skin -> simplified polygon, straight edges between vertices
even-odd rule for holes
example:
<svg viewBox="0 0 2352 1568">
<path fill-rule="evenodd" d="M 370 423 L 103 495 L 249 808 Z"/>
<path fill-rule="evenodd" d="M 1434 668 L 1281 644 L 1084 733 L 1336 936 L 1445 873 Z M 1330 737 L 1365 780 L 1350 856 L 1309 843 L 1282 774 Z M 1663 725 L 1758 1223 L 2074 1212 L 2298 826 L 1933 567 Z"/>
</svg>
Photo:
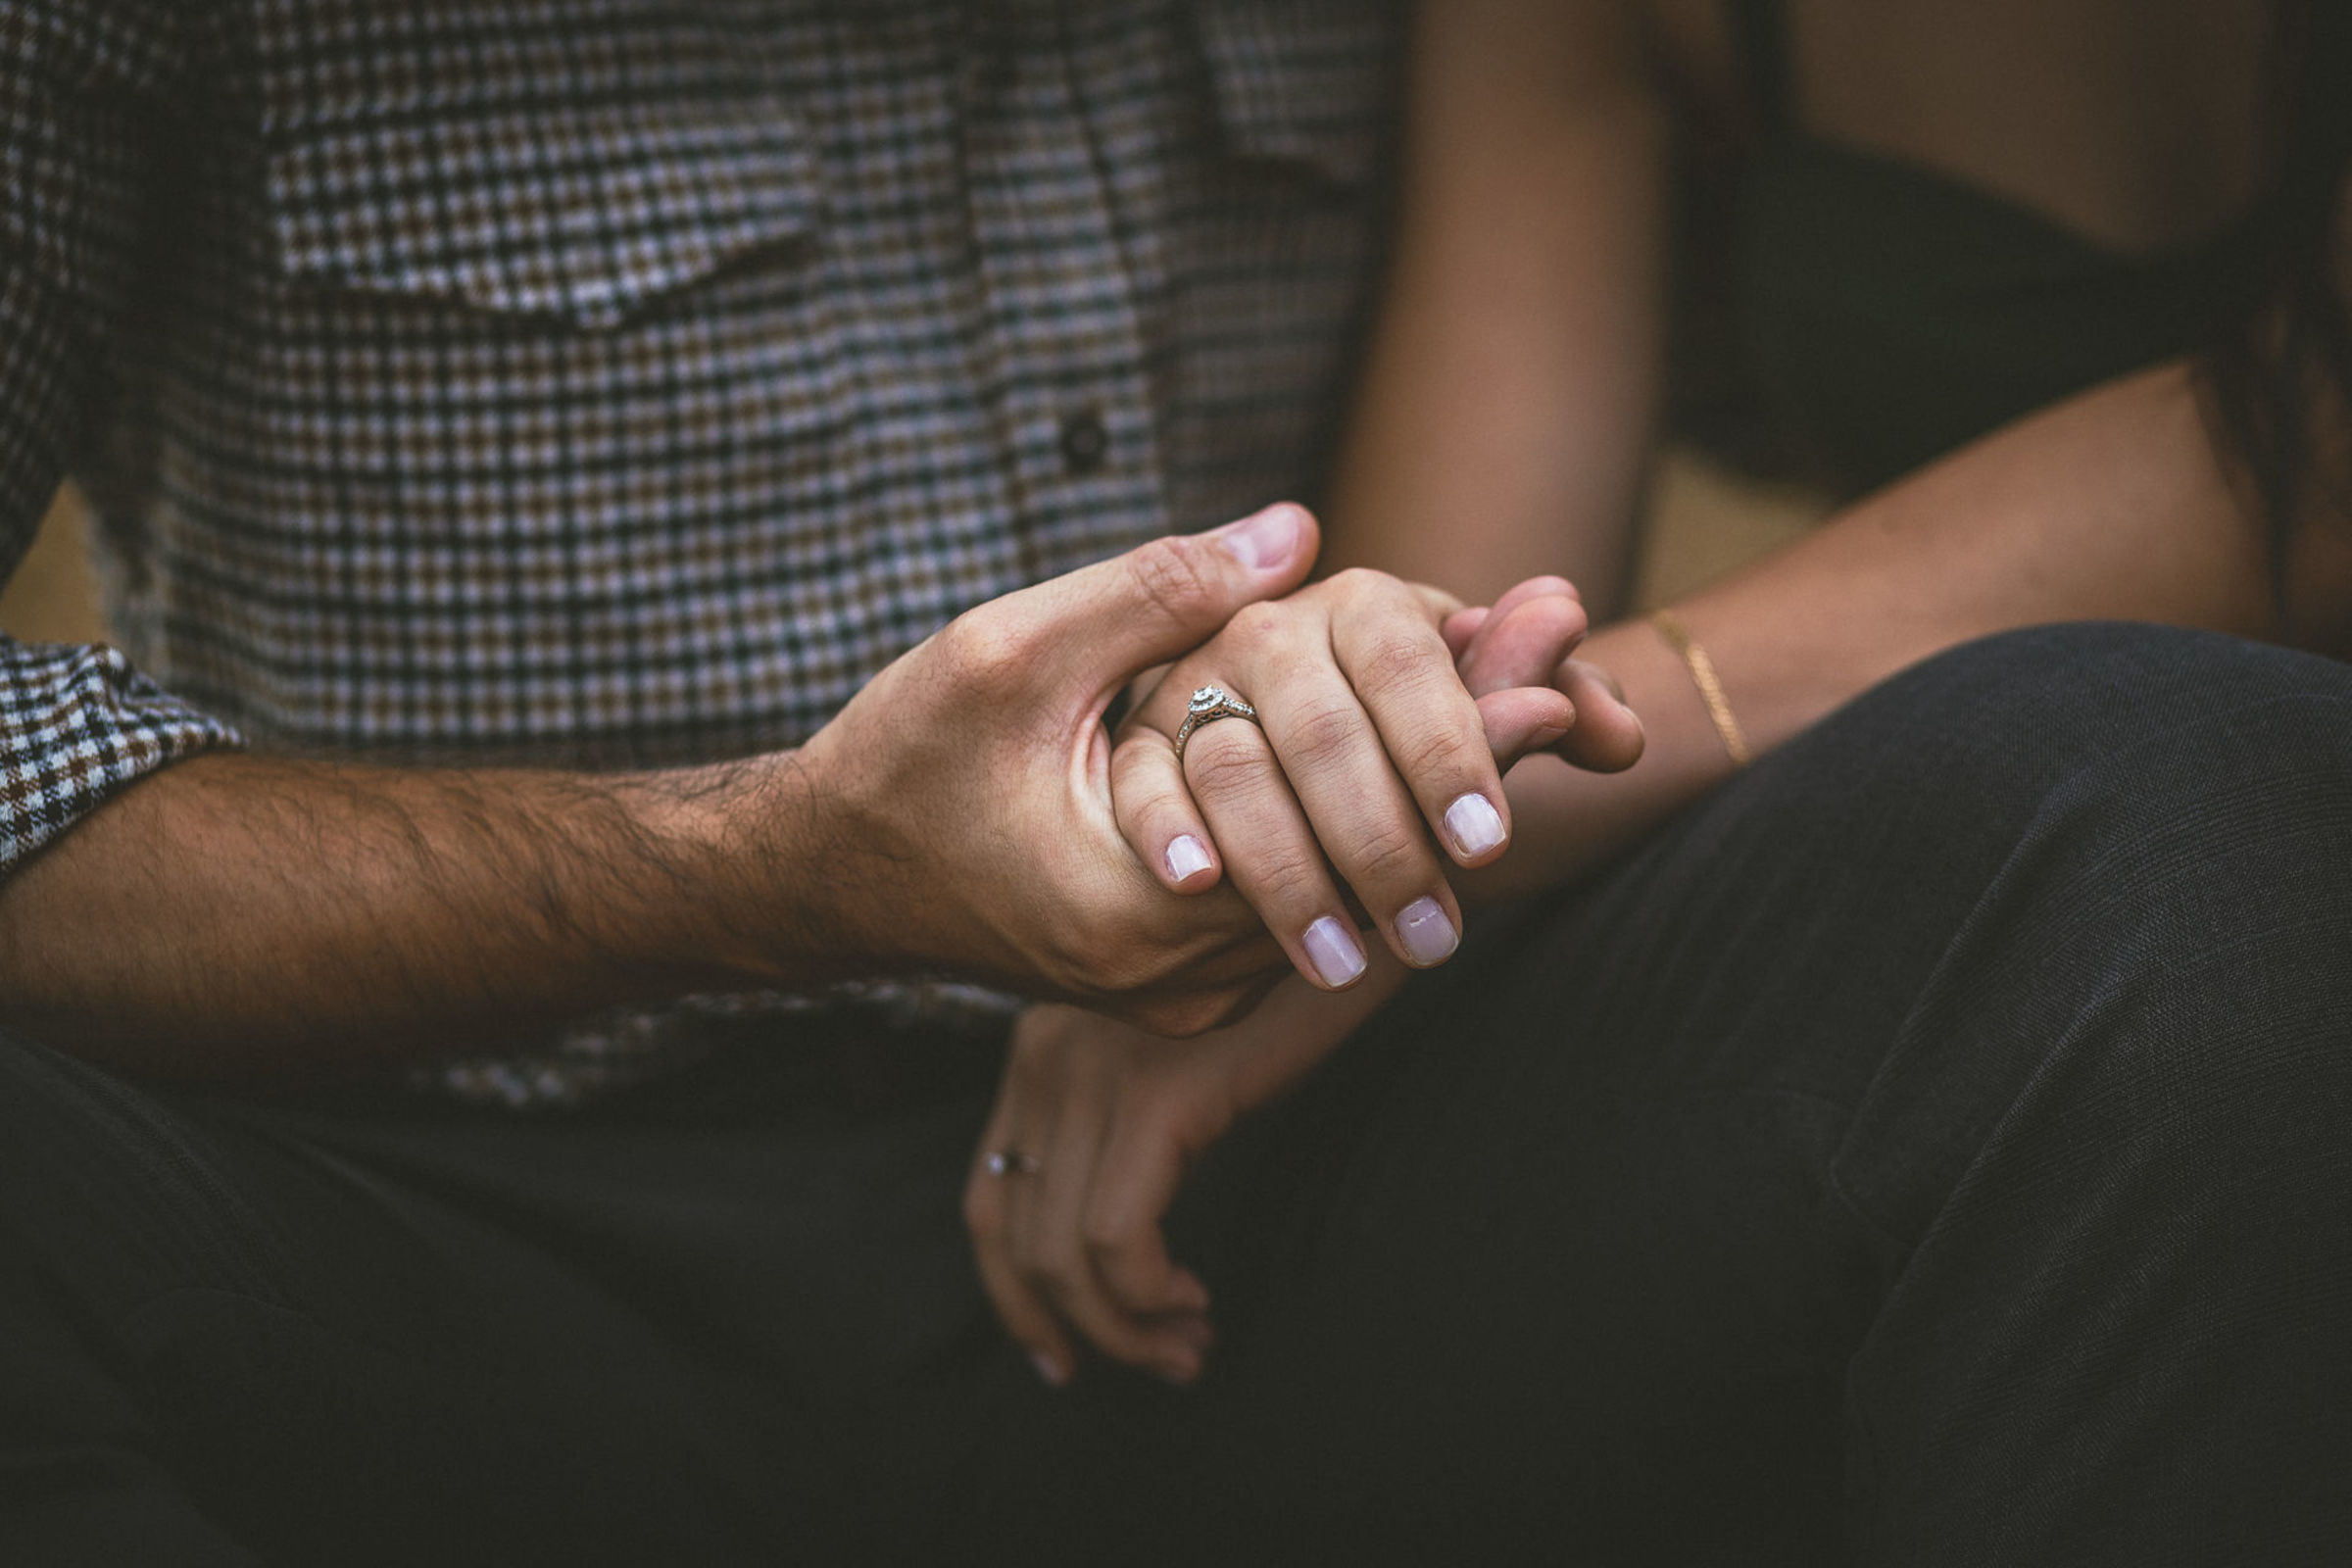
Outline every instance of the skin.
<svg viewBox="0 0 2352 1568">
<path fill-rule="evenodd" d="M 203 757 L 146 777 L 83 820 L 0 887 L 0 1020 L 137 1073 L 185 1078 L 323 1073 L 498 1040 L 593 1005 L 749 984 L 807 987 L 846 977 L 913 972 L 961 974 L 1091 1005 L 1179 1035 L 1222 1022 L 1261 997 L 1287 964 L 1256 912 L 1228 888 L 1174 898 L 1121 840 L 1110 803 L 1105 706 L 1140 671 L 1209 646 L 1243 610 L 1295 593 L 1312 565 L 1320 534 L 1304 510 L 1283 505 L 1209 535 L 1164 540 L 972 611 L 885 669 L 803 749 L 716 766 L 614 777 L 547 772 L 394 769 L 268 757 Z M 1454 727 L 1401 775 L 1421 790 L 1500 789 L 1476 708 L 1461 689 L 1432 603 L 1371 574 L 1314 592 L 1315 612 L 1416 655 L 1360 675 L 1361 702 L 1408 724 L 1427 704 Z M 1329 689 L 1329 654 L 1264 672 L 1263 696 L 1282 708 L 1292 680 Z M 1533 737 L 1560 700 L 1544 690 L 1520 696 L 1523 735 Z M 1382 757 L 1376 787 L 1403 787 Z"/>
<path fill-rule="evenodd" d="M 1592 0 L 1451 0 L 1422 8 L 1397 271 L 1358 403 L 1333 556 L 1421 571 L 1475 596 L 1481 579 L 1572 560 L 1621 560 L 1592 536 L 1623 532 L 1642 466 L 1659 333 L 1652 287 L 1610 293 L 1655 258 L 1656 136 L 1672 95 L 1725 81 L 1723 44 L 1692 2 L 1635 8 Z M 2352 652 L 2352 520 L 2315 511 L 2295 535 L 2286 604 L 2273 601 L 2263 530 L 2240 478 L 2216 452 L 2190 365 L 2175 362 L 2130 375 L 2032 416 L 1848 508 L 1803 541 L 1674 607 L 1713 662 L 1751 748 L 1766 754 L 1867 687 L 1932 654 L 2003 629 L 2079 618 L 2137 619 Z M 1209 1343 L 1207 1288 L 1169 1259 L 1159 1226 L 1186 1163 L 1240 1113 L 1290 1087 L 1371 1014 L 1406 973 L 1390 964 L 1342 999 L 1282 992 L 1238 1027 L 1177 1046 L 1061 1007 L 1026 1015 L 983 1149 L 1050 1149 L 1035 1174 L 999 1179 L 975 1164 L 965 1201 L 981 1271 L 1004 1323 L 1055 1384 L 1076 1375 L 1080 1346 L 1183 1383 L 1198 1374 Z M 1997 5 L 1965 9 L 1979 74 L 2029 54 L 2057 61 L 2015 91 L 1938 67 L 1918 96 L 1876 90 L 1910 78 L 1908 53 L 1951 31 L 1953 7 L 1793 0 L 1791 15 L 1817 127 L 1973 178 L 2122 247 L 2180 241 L 2243 209 L 2262 29 L 2240 8 Z M 1508 774 L 1513 845 L 1508 858 L 1455 878 L 1461 907 L 1573 882 L 1617 858 L 1734 769 L 1687 667 L 1651 625 L 1603 624 L 1579 653 L 1614 677 L 1647 736 L 1639 765 L 1613 775 L 1536 755 Z M 2198 84 L 2180 101 L 2216 144 L 2192 160 L 2168 159 L 2138 131 L 2163 111 L 2183 63 Z M 1513 422 L 1530 397 L 1549 411 L 1588 411 L 1601 432 L 1537 430 Z M 2148 81 L 2127 76 L 2147 51 L 2109 48 L 2118 27 L 2164 47 Z M 1721 91 L 1694 111 L 1737 137 L 1740 108 Z M 2313 411 L 2337 452 L 2352 421 L 2331 397 Z M 1846 41 L 1827 83 L 1807 45 L 1843 28 Z M 1601 474 L 1564 475 L 1560 446 L 1596 456 Z M 1531 679 L 1529 670 L 1464 668 L 1466 684 Z M 2073 122 L 2086 101 L 2108 118 L 2094 135 Z M 1585 214 L 1578 234 L 1527 207 Z M 1586 723 L 1618 710 L 1586 702 Z M 1228 866 L 1253 852 L 1225 843 Z"/>
<path fill-rule="evenodd" d="M 1360 909 L 1398 961 L 1417 969 L 1444 961 L 1457 946 L 1461 917 L 1449 873 L 1495 864 L 1509 845 L 1510 817 L 1499 770 L 1536 746 L 1588 761 L 1593 729 L 1552 678 L 1587 628 L 1581 602 L 1563 578 L 1539 578 L 1513 587 L 1495 607 L 1495 628 L 1479 641 L 1507 651 L 1524 679 L 1465 686 L 1455 667 L 1487 616 L 1385 575 L 1356 568 L 1275 602 L 1247 607 L 1214 640 L 1177 663 L 1137 705 L 1112 755 L 1112 792 L 1123 834 L 1179 893 L 1207 892 L 1220 874 L 1215 858 L 1188 876 L 1176 844 L 1247 844 L 1230 879 L 1290 952 L 1300 978 L 1324 990 L 1343 990 L 1362 976 L 1366 958 L 1352 910 Z M 1175 745 L 1192 692 L 1209 684 L 1250 698 L 1259 722 L 1219 721 L 1197 729 L 1180 758 Z"/>
<path fill-rule="evenodd" d="M 1333 564 L 1372 564 L 1489 603 L 1515 580 L 1554 572 L 1575 581 L 1597 621 L 1618 612 L 1630 588 L 1633 533 L 1660 383 L 1656 352 L 1667 254 L 1664 179 L 1670 119 L 1659 95 L 1641 86 L 1642 25 L 1627 7 L 1553 6 L 1538 21 L 1522 6 L 1476 0 L 1459 8 L 1424 8 L 1409 50 L 1400 216 L 1389 281 L 1332 486 Z"/>
<path fill-rule="evenodd" d="M 1248 1109 L 1284 1092 L 1387 1001 L 1410 972 L 1409 961 L 1374 948 L 1365 974 L 1336 996 L 1297 977 L 1284 981 L 1247 1020 L 1181 1045 L 1072 1006 L 1033 1006 L 1018 1022 L 1005 1079 L 965 1190 L 964 1212 L 983 1281 L 1008 1331 L 1029 1349 L 1042 1377 L 1058 1386 L 1074 1376 L 1080 1338 L 1104 1353 L 1181 1384 L 1198 1376 L 1212 1343 L 1206 1286 L 1169 1257 L 1158 1226 L 1191 1161 Z M 1603 673 L 1566 656 L 1582 636 L 1583 614 L 1564 579 L 1539 578 L 1516 586 L 1493 607 L 1453 613 L 1443 628 L 1466 685 L 1487 710 L 1544 679 L 1584 699 L 1570 715 L 1575 748 L 1553 741 L 1553 760 L 1569 770 L 1631 765 L 1642 747 L 1642 730 Z M 1034 1154 L 1039 1170 L 1007 1179 L 986 1169 L 988 1152 L 1010 1149 Z M 1497 765 L 1509 765 L 1516 736 L 1490 725 Z"/>
</svg>

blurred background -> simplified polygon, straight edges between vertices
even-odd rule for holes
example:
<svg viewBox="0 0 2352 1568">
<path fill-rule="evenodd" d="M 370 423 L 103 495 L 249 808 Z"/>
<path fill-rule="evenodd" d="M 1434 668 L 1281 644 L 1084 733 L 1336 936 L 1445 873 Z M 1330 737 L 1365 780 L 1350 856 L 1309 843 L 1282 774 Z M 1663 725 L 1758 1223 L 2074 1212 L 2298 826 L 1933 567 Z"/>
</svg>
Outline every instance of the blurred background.
<svg viewBox="0 0 2352 1568">
<path fill-rule="evenodd" d="M 84 642 L 103 639 L 104 633 L 88 564 L 84 516 L 78 495 L 69 486 L 58 496 L 32 549 L 0 596 L 0 631 L 24 641 Z"/>
</svg>

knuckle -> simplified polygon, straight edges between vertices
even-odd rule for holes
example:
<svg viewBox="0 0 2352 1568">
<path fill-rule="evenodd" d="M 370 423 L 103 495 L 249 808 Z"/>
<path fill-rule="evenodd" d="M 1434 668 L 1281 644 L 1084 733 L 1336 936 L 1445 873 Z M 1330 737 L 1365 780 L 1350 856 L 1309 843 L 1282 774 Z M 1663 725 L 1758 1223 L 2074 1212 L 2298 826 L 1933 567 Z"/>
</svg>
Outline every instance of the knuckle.
<svg viewBox="0 0 2352 1568">
<path fill-rule="evenodd" d="M 1095 973 L 1116 957 L 1118 945 L 1104 921 L 1097 919 L 1069 919 L 1057 923 L 1054 929 L 1054 951 L 1064 965 L 1075 972 Z"/>
<path fill-rule="evenodd" d="M 1256 601 L 1241 608 L 1229 620 L 1222 635 L 1246 652 L 1264 650 L 1278 645 L 1286 637 L 1295 613 L 1277 601 Z"/>
<path fill-rule="evenodd" d="M 1395 748 L 1394 762 L 1407 780 L 1483 778 L 1484 764 L 1492 761 L 1482 737 L 1475 741 L 1448 727 L 1434 725 L 1415 729 L 1400 737 Z"/>
<path fill-rule="evenodd" d="M 1098 1267 L 1121 1256 L 1134 1238 L 1133 1229 L 1127 1221 L 1115 1215 L 1090 1213 L 1083 1222 L 1081 1237 L 1083 1248 L 1091 1262 Z"/>
<path fill-rule="evenodd" d="M 1123 949 L 1117 955 L 1100 959 L 1093 971 L 1097 988 L 1107 995 L 1127 995 L 1149 989 L 1166 979 L 1165 961 L 1151 954 L 1133 949 Z"/>
<path fill-rule="evenodd" d="M 1078 995 L 1125 990 L 1146 967 L 1140 943 L 1119 911 L 1105 908 L 1094 910 L 1090 917 L 1072 919 L 1056 925 L 1042 967 L 1065 992 Z M 1071 1063 L 1058 1054 L 1053 1066 L 1055 1079 L 1066 1077 Z"/>
<path fill-rule="evenodd" d="M 1162 900 L 1154 889 L 1152 904 L 1143 908 L 1104 912 L 1096 922 L 1095 937 L 1085 946 L 1091 972 L 1126 991 L 1146 987 L 1183 958 L 1176 940 L 1194 918 L 1188 901 Z"/>
<path fill-rule="evenodd" d="M 1214 731 L 1243 727 L 1230 720 L 1195 733 L 1184 758 L 1187 778 L 1194 791 L 1203 797 L 1227 800 L 1248 796 L 1265 788 L 1270 779 L 1269 761 L 1259 746 L 1241 735 L 1215 735 Z"/>
<path fill-rule="evenodd" d="M 1258 863 L 1254 875 L 1258 905 L 1292 918 L 1319 908 L 1327 902 L 1323 890 L 1324 876 L 1320 866 L 1296 854 L 1276 854 Z"/>
<path fill-rule="evenodd" d="M 1352 662 L 1354 678 L 1362 685 L 1385 691 L 1408 691 L 1429 684 L 1441 668 L 1451 671 L 1442 643 L 1399 626 L 1380 630 L 1365 641 Z"/>
<path fill-rule="evenodd" d="M 1132 584 L 1141 603 L 1170 619 L 1190 626 L 1212 617 L 1222 601 L 1216 583 L 1202 563 L 1197 541 L 1164 536 L 1131 551 L 1127 559 Z"/>
<path fill-rule="evenodd" d="M 1327 768 L 1349 758 L 1361 743 L 1366 722 L 1361 710 L 1351 704 L 1334 700 L 1324 700 L 1313 703 L 1289 717 L 1285 725 L 1283 752 L 1285 763 L 1312 769 Z"/>
<path fill-rule="evenodd" d="M 1434 874 L 1432 859 L 1417 822 L 1409 828 L 1398 822 L 1385 822 L 1371 829 L 1352 847 L 1348 858 L 1353 879 L 1381 886 L 1429 880 Z"/>
<path fill-rule="evenodd" d="M 1191 1014 L 1185 1003 L 1169 999 L 1152 999 L 1138 1004 L 1127 1010 L 1127 1018 L 1137 1027 L 1151 1034 L 1181 1039 L 1183 1032 L 1180 1026 Z"/>
<path fill-rule="evenodd" d="M 1105 932 L 1096 939 L 1080 941 L 1063 958 L 1072 993 L 1097 997 L 1122 997 L 1150 989 L 1162 981 L 1175 956 L 1167 953 L 1165 943 Z"/>
<path fill-rule="evenodd" d="M 1204 1006 L 1214 1008 L 1204 1014 L 1207 1021 L 1201 1025 L 1200 1032 L 1226 1027 L 1240 1022 L 1254 1011 L 1263 995 L 1262 988 L 1245 987 L 1227 989 L 1204 1001 Z"/>
<path fill-rule="evenodd" d="M 1173 1039 L 1189 1039 L 1224 1023 L 1229 1007 L 1229 1000 L 1223 993 L 1200 997 L 1189 997 L 1159 1000 L 1150 1004 L 1139 1018 L 1140 1026 L 1154 1034 Z"/>
<path fill-rule="evenodd" d="M 1336 595 L 1351 601 L 1386 597 L 1391 590 L 1400 585 L 1398 579 L 1384 571 L 1364 566 L 1352 566 L 1332 574 L 1327 580 L 1330 590 Z"/>
<path fill-rule="evenodd" d="M 949 662 L 951 680 L 965 688 L 986 693 L 1007 692 L 1021 688 L 1030 676 L 1039 649 L 1032 630 L 1013 617 L 985 609 L 967 612 L 951 621 L 939 634 L 940 656 Z"/>
<path fill-rule="evenodd" d="M 1165 794 L 1169 778 L 1163 764 L 1169 754 L 1168 742 L 1154 732 L 1136 730 L 1114 743 L 1108 770 L 1113 784 L 1114 802 L 1122 789 Z"/>
</svg>

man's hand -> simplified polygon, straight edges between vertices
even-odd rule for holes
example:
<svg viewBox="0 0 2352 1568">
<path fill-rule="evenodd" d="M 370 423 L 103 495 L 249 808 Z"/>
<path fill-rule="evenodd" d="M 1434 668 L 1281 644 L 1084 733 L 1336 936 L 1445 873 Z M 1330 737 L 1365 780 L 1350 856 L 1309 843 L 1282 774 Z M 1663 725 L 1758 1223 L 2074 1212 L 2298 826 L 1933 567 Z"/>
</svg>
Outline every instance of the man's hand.
<svg viewBox="0 0 2352 1568">
<path fill-rule="evenodd" d="M 1173 900 L 1121 841 L 1110 806 L 1110 742 L 1101 720 L 1110 699 L 1142 670 L 1180 657 L 1216 636 L 1238 612 L 1298 587 L 1318 547 L 1316 524 L 1302 509 L 1283 504 L 1205 535 L 1169 538 L 970 611 L 881 672 L 798 757 L 822 865 L 823 897 L 845 943 L 880 970 L 934 969 L 980 976 L 1034 994 L 1088 999 L 1094 1005 L 1172 1032 L 1190 1032 L 1219 1020 L 1262 991 L 1281 959 L 1240 899 Z M 779 884 L 777 898 L 808 899 L 816 889 Z"/>
<path fill-rule="evenodd" d="M 1319 544 L 1311 517 L 1285 506 L 1206 535 L 1163 541 L 977 609 L 888 667 L 802 753 L 633 775 L 370 766 L 297 758 L 202 756 L 129 786 L 0 884 L 0 1020 L 134 1070 L 191 1077 L 341 1068 L 366 1060 L 481 1048 L 593 1007 L 760 982 L 792 988 L 924 969 L 984 974 L 1038 993 L 1085 996 L 1174 1032 L 1205 1028 L 1264 991 L 1283 964 L 1242 901 L 1172 899 L 1128 854 L 1110 818 L 1102 705 L 1134 672 L 1198 646 L 1247 604 L 1296 588 Z"/>
</svg>

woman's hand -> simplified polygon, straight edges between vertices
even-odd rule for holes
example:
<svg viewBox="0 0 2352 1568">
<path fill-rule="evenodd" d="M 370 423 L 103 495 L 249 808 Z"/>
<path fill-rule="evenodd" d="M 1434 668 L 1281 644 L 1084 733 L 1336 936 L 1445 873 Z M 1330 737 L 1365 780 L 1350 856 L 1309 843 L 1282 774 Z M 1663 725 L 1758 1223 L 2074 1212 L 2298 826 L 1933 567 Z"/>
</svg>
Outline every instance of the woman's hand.
<svg viewBox="0 0 2352 1568">
<path fill-rule="evenodd" d="M 1439 592 L 1360 569 L 1241 612 L 1224 632 L 1172 667 L 1123 725 L 1112 760 L 1112 803 L 1127 842 L 1177 892 L 1206 892 L 1224 873 L 1257 910 L 1303 977 L 1328 991 L 1348 987 L 1365 971 L 1366 956 L 1342 882 L 1401 962 L 1423 968 L 1446 960 L 1458 944 L 1462 916 L 1446 871 L 1488 865 L 1503 854 L 1511 826 L 1499 776 L 1524 753 L 1549 748 L 1588 767 L 1622 768 L 1640 755 L 1640 726 L 1598 673 L 1567 658 L 1587 629 L 1575 589 L 1558 577 L 1523 582 L 1490 610 L 1463 611 Z M 1255 706 L 1259 723 L 1221 721 L 1197 726 L 1181 754 L 1175 744 L 1193 692 L 1210 686 Z"/>
<path fill-rule="evenodd" d="M 1615 677 L 1605 668 L 1569 656 L 1584 643 L 1586 632 L 1578 591 L 1564 578 L 1542 575 L 1509 589 L 1493 607 L 1460 610 L 1447 616 L 1442 629 L 1466 687 L 1478 701 L 1499 767 L 1507 771 L 1516 760 L 1546 750 L 1583 771 L 1616 773 L 1634 765 L 1643 753 L 1645 734 Z M 1547 728 L 1524 729 L 1537 710 L 1526 704 L 1525 689 L 1546 685 L 1569 701 L 1570 727 L 1564 734 Z M 1562 598 L 1578 602 L 1575 615 L 1567 617 L 1553 601 Z"/>
<path fill-rule="evenodd" d="M 1022 1015 L 995 1109 L 980 1142 L 965 1193 L 964 1211 L 982 1280 L 1006 1330 L 1029 1350 L 1042 1376 L 1058 1387 L 1074 1376 L 1081 1338 L 1109 1357 L 1182 1384 L 1198 1376 L 1212 1342 L 1207 1289 L 1169 1255 L 1160 1224 L 1189 1167 L 1243 1112 L 1272 1100 L 1312 1067 L 1393 993 L 1405 971 L 1376 955 L 1372 976 L 1344 996 L 1332 997 L 1291 978 L 1241 1024 L 1184 1041 L 1165 1040 L 1074 1007 L 1040 1004 Z"/>
<path fill-rule="evenodd" d="M 1160 1224 L 1191 1162 L 1247 1110 L 1272 1101 L 1393 996 L 1407 971 L 1375 950 L 1362 982 L 1336 997 L 1290 979 L 1242 1023 L 1188 1041 L 1170 1041 L 1069 1006 L 1035 1006 L 1019 1021 L 1007 1071 L 966 1187 L 965 1212 L 983 1281 L 1006 1329 L 1031 1351 L 1044 1377 L 1059 1385 L 1075 1372 L 1074 1339 L 1083 1338 L 1106 1355 L 1182 1383 L 1197 1375 L 1211 1342 L 1206 1287 L 1168 1255 Z M 1490 610 L 1459 611 L 1444 618 L 1443 639 L 1476 704 L 1498 773 L 1517 756 L 1547 745 L 1584 768 L 1614 771 L 1640 757 L 1643 732 L 1605 673 L 1568 658 L 1585 625 L 1573 588 L 1557 577 L 1521 583 Z M 1576 704 L 1566 715 L 1528 688 L 1547 680 Z"/>
<path fill-rule="evenodd" d="M 1352 985 L 1366 970 L 1366 955 L 1338 873 L 1401 961 L 1420 967 L 1443 961 L 1456 947 L 1461 918 L 1446 877 L 1446 858 L 1465 868 L 1493 861 L 1508 842 L 1507 810 L 1483 713 L 1460 678 L 1441 626 L 1455 603 L 1378 572 L 1357 569 L 1241 611 L 1219 635 L 1178 662 L 1123 724 L 1111 763 L 1112 805 L 1129 845 L 1176 891 L 1205 889 L 1217 881 L 1216 845 L 1225 846 L 1224 870 L 1308 981 L 1330 991 Z M 1180 756 L 1176 743 L 1194 694 L 1211 687 L 1255 707 L 1257 722 L 1226 720 L 1198 725 Z M 1544 689 L 1526 694 L 1526 728 L 1563 734 L 1571 722 L 1567 699 Z M 1582 609 L 1566 598 L 1554 602 L 1574 613 L 1581 632 Z"/>
</svg>

